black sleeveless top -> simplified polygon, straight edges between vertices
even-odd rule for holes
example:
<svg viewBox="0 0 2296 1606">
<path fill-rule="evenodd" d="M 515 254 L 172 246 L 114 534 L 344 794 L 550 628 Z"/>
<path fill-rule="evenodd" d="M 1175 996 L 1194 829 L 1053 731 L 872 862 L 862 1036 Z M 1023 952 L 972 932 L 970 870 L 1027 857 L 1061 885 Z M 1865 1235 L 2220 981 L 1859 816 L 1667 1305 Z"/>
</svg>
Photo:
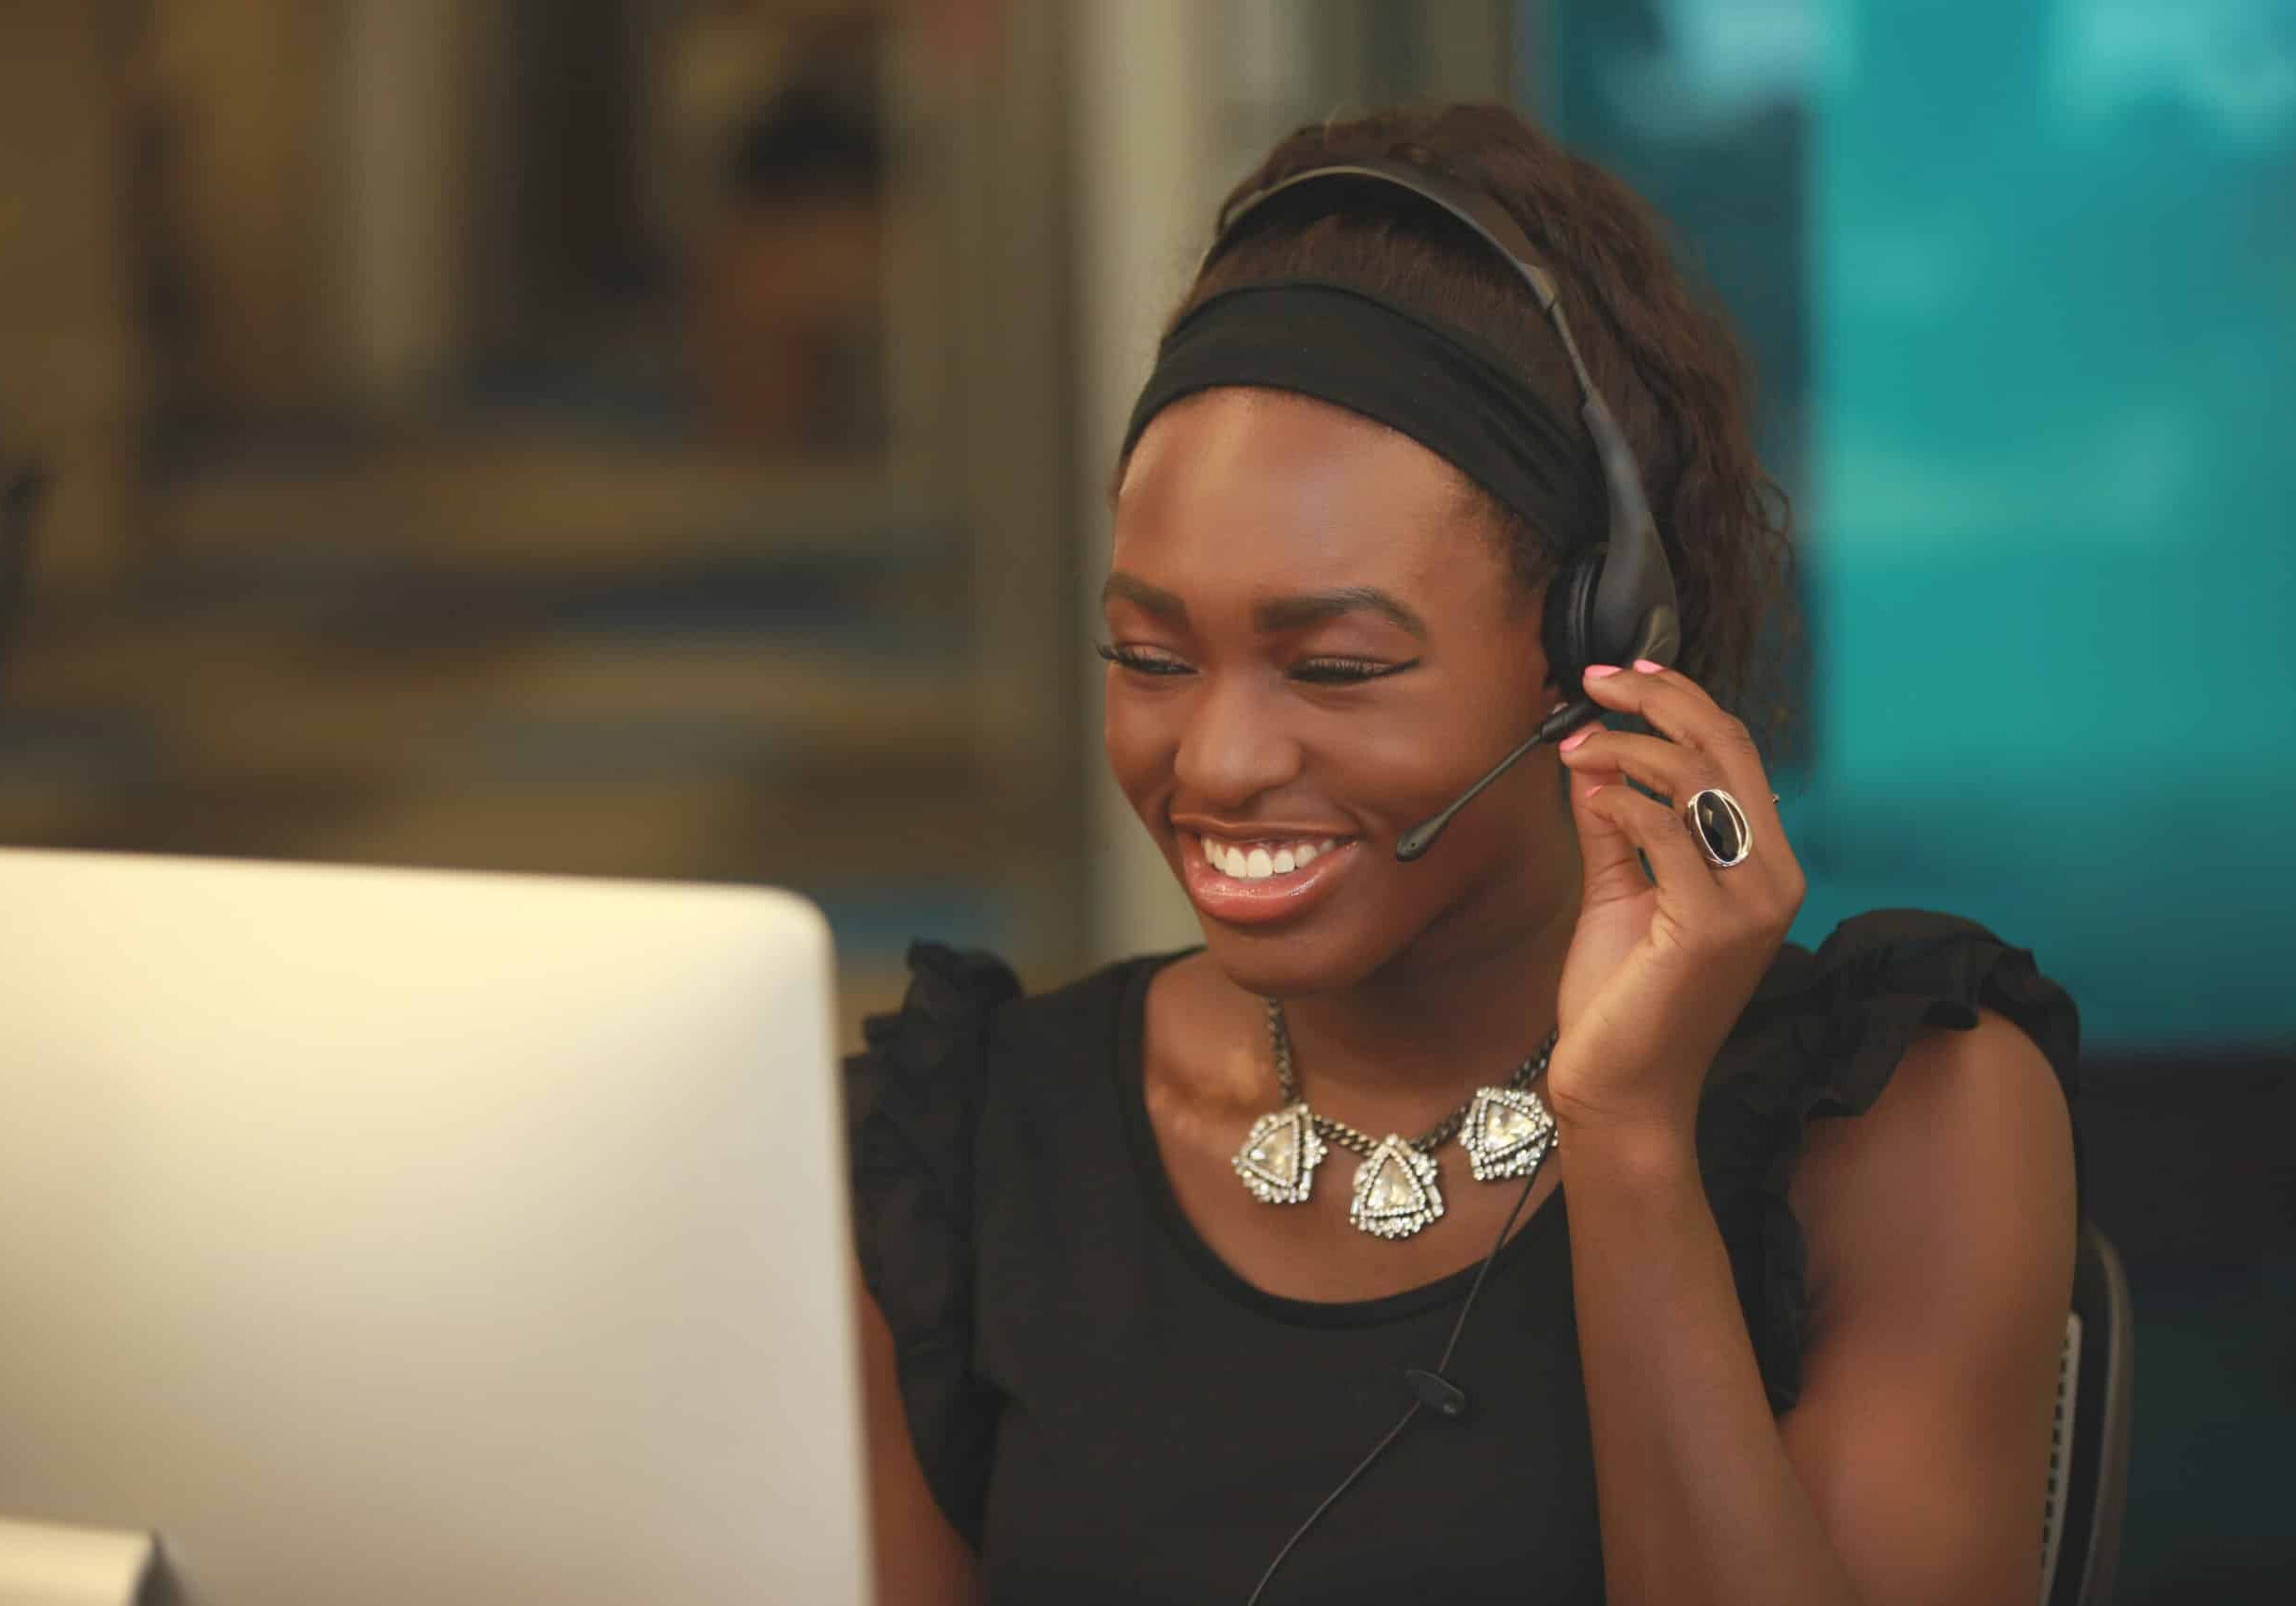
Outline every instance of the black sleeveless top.
<svg viewBox="0 0 2296 1606">
<path fill-rule="evenodd" d="M 866 1023 L 867 1050 L 847 1062 L 857 1243 L 863 1278 L 891 1328 L 910 1432 L 933 1496 L 982 1556 L 995 1605 L 1243 1600 L 1282 1541 L 1402 1413 L 1405 1366 L 1433 1364 L 1474 1268 L 1389 1297 L 1335 1305 L 1277 1297 L 1243 1281 L 1211 1252 L 1180 1214 L 1163 1171 L 1142 1096 L 1141 1042 L 1148 980 L 1173 954 L 1132 958 L 1034 998 L 995 958 L 919 943 L 903 1008 Z M 1564 1191 L 1558 1189 L 1501 1251 L 1449 1370 L 1475 1401 L 1463 1423 L 1423 1414 L 1284 1566 L 1270 1601 L 1599 1602 L 1603 1593 L 1591 1444 L 1573 1316 Z M 1868 1109 L 1919 1027 L 1971 1027 L 1980 1005 L 2002 1010 L 2037 1042 L 2071 1097 L 2079 1042 L 2074 1004 L 2022 951 L 1954 916 L 1897 909 L 1845 920 L 1816 950 L 1784 946 L 1721 1053 L 1702 1098 L 1697 1137 L 1702 1170 L 1774 1412 L 1797 1397 L 1804 1291 L 1802 1236 L 1786 1201 L 1805 1120 Z"/>
</svg>

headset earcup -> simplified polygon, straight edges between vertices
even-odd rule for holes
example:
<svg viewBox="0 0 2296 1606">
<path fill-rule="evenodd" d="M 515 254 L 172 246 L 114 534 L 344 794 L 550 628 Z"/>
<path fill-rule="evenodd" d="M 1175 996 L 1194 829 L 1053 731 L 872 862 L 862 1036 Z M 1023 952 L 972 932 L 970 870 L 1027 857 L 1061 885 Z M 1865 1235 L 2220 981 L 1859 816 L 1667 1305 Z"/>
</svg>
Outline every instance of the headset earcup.
<svg viewBox="0 0 2296 1606">
<path fill-rule="evenodd" d="M 1607 545 L 1598 545 L 1593 550 L 1573 559 L 1552 580 L 1546 590 L 1543 613 L 1543 644 L 1560 697 L 1574 700 L 1583 694 L 1583 672 L 1592 662 L 1591 612 Z"/>
</svg>

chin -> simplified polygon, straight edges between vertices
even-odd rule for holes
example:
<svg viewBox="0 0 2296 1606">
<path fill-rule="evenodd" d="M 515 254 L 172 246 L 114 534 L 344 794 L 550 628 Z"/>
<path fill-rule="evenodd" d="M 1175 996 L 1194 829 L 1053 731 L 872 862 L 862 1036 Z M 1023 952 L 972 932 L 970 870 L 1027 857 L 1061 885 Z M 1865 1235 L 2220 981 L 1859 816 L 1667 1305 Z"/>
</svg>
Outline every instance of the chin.
<svg viewBox="0 0 2296 1606">
<path fill-rule="evenodd" d="M 1199 907 L 1194 909 L 1208 958 L 1238 987 L 1259 997 L 1306 997 L 1355 988 L 1377 978 L 1396 981 L 1447 964 L 1443 956 L 1465 943 L 1468 952 L 1488 945 L 1493 933 L 1472 935 L 1493 922 L 1493 894 L 1500 906 L 1528 907 L 1535 899 L 1499 890 L 1520 885 L 1495 863 L 1472 859 L 1469 839 L 1447 841 L 1450 861 L 1440 867 L 1379 864 L 1385 874 L 1371 877 L 1295 919 L 1253 923 L 1221 920 Z M 1498 914 L 1499 935 L 1512 929 L 1504 914 Z"/>
<path fill-rule="evenodd" d="M 1197 913 L 1209 959 L 1238 987 L 1259 997 L 1289 998 L 1307 996 L 1354 986 L 1393 958 L 1393 948 L 1370 939 L 1367 933 L 1346 931 L 1308 920 L 1296 927 L 1237 927 L 1210 918 Z"/>
</svg>

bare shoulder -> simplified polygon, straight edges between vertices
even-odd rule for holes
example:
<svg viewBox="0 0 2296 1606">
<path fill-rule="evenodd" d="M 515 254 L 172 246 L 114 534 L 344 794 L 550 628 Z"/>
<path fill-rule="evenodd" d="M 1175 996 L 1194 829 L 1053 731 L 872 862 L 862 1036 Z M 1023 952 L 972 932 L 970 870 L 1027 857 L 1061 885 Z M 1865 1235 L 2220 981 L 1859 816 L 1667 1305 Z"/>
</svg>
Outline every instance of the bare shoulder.
<svg viewBox="0 0 2296 1606">
<path fill-rule="evenodd" d="M 1870 1111 L 1837 1121 L 1813 1121 L 1790 1197 L 1810 1249 L 1813 1327 L 1826 1321 L 1829 1305 L 1894 1269 L 1894 1283 L 1925 1264 L 1971 1271 L 1990 1242 L 2006 1255 L 2049 1240 L 2073 1244 L 2073 1124 L 2056 1074 L 2035 1043 L 2007 1018 L 1987 1009 L 1971 1030 L 1932 1029 L 1917 1037 Z"/>
<path fill-rule="evenodd" d="M 1915 1038 L 1872 1108 L 1857 1117 L 1812 1121 L 1790 1197 L 1808 1245 L 1813 1328 L 1872 1284 L 1917 1280 L 1923 1264 L 1966 1276 L 1997 1256 L 2025 1262 L 2051 1238 L 2071 1244 L 2073 1179 L 2071 1117 L 2056 1075 L 2036 1043 L 2005 1016 L 1987 1009 L 1971 1030 L 1933 1028 Z"/>
</svg>

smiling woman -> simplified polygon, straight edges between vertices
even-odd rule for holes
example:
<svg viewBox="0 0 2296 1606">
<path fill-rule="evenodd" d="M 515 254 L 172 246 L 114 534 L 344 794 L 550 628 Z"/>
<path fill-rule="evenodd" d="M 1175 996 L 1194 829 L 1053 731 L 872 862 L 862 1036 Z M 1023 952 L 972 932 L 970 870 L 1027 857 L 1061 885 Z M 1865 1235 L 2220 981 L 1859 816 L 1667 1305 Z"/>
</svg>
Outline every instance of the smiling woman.
<svg viewBox="0 0 2296 1606">
<path fill-rule="evenodd" d="M 1400 940 L 1449 910 L 1461 931 L 1488 929 L 1467 901 L 1525 914 L 1555 903 L 1528 883 L 1549 868 L 1529 853 L 1491 851 L 1539 817 L 1566 836 L 1550 776 L 1523 769 L 1424 866 L 1401 866 L 1390 854 L 1341 852 L 1297 902 L 1256 904 L 1255 912 L 1299 915 L 1282 928 L 1222 920 L 1234 901 L 1206 868 L 1195 836 L 1247 851 L 1261 839 L 1392 840 L 1442 806 L 1565 693 L 1541 672 L 1539 612 L 1518 594 L 1456 470 L 1402 434 L 1329 404 L 1279 391 L 1221 387 L 1173 403 L 1141 436 L 1118 499 L 1112 577 L 1104 611 L 1114 667 L 1106 690 L 1105 746 L 1116 779 L 1195 898 L 1214 960 L 1248 994 L 1278 997 L 1364 978 L 1407 946 L 1440 963 L 1440 945 Z"/>
<path fill-rule="evenodd" d="M 1241 187 L 1142 396 L 1116 478 L 1113 566 L 1103 597 L 1107 761 L 1198 915 L 1201 946 L 1128 960 L 1031 999 L 995 959 L 918 945 L 910 996 L 849 1066 L 881 1570 L 888 1599 L 1465 1601 L 2026 1602 L 2035 1594 L 2051 1407 L 2077 1211 L 2066 1097 L 2079 1030 L 2071 1001 L 2020 950 L 1952 915 L 1887 910 L 1846 921 L 1813 953 L 1782 941 L 1805 889 L 1750 723 L 1776 729 L 1758 643 L 1780 640 L 1791 549 L 1748 433 L 1743 381 L 1727 331 L 1691 300 L 1638 199 L 1503 108 L 1458 107 L 1317 126 L 1284 140 Z M 1646 499 L 1678 613 L 1592 636 L 1581 620 Z M 1501 207 L 1535 263 L 1412 183 L 1363 172 L 1390 162 Z M 1410 839 L 1529 736 L 1563 736 L 1494 779 L 1421 857 Z M 1655 657 L 1588 662 L 1604 638 L 1644 641 Z"/>
</svg>

